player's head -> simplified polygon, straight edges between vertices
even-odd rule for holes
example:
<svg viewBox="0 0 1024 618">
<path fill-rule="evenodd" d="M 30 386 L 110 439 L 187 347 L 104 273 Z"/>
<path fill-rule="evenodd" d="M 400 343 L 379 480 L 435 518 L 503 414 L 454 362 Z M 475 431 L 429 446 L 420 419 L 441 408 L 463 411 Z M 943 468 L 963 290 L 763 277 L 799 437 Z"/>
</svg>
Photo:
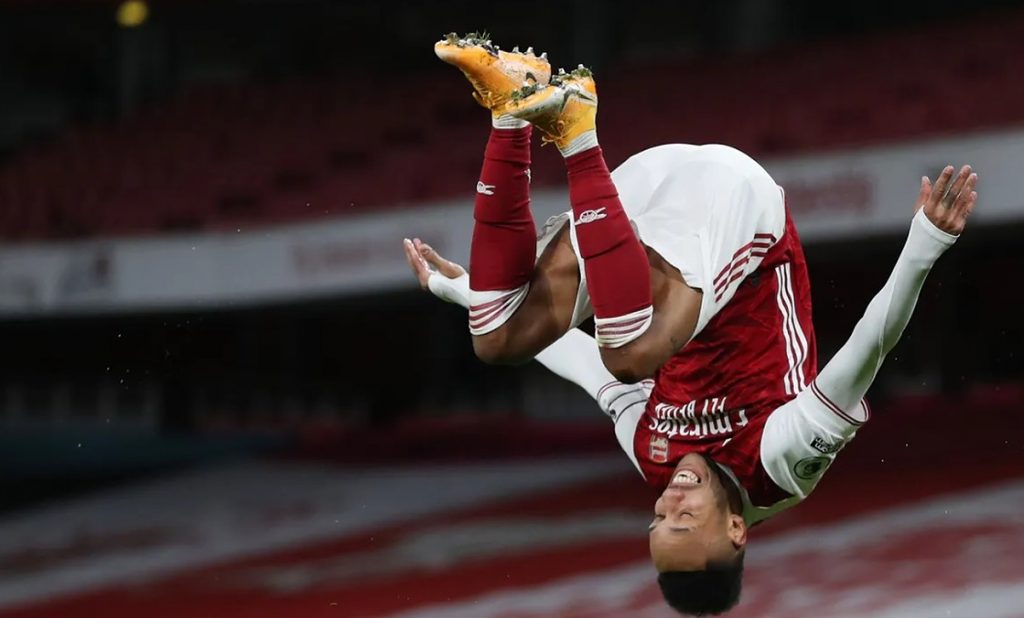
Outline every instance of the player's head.
<svg viewBox="0 0 1024 618">
<path fill-rule="evenodd" d="M 742 516 L 742 502 L 738 491 L 720 468 L 699 455 L 691 454 L 684 457 L 676 468 L 671 482 L 656 502 L 655 517 L 650 529 L 650 548 L 652 559 L 659 573 L 658 582 L 668 604 L 682 613 L 701 615 L 722 613 L 737 603 L 740 594 L 747 529 Z"/>
</svg>

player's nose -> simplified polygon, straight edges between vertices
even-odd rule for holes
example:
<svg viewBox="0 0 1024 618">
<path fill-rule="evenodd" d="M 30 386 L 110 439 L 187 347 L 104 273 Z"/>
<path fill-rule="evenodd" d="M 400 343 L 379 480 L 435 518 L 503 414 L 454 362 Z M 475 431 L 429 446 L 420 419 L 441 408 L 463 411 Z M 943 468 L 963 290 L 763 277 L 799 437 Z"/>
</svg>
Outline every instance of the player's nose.
<svg viewBox="0 0 1024 618">
<path fill-rule="evenodd" d="M 681 505 L 685 499 L 685 492 L 675 491 L 665 491 L 662 495 L 659 501 L 661 508 L 668 513 L 673 513 L 679 510 Z"/>
</svg>

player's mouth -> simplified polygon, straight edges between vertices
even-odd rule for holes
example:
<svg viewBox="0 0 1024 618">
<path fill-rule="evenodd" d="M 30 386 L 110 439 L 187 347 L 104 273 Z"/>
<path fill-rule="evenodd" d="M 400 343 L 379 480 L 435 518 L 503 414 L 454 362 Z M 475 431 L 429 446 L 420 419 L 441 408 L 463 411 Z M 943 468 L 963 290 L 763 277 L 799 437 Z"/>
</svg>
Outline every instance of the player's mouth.
<svg viewBox="0 0 1024 618">
<path fill-rule="evenodd" d="M 703 480 L 696 471 L 689 469 L 681 469 L 676 471 L 670 484 L 671 487 L 695 487 L 701 485 Z"/>
</svg>

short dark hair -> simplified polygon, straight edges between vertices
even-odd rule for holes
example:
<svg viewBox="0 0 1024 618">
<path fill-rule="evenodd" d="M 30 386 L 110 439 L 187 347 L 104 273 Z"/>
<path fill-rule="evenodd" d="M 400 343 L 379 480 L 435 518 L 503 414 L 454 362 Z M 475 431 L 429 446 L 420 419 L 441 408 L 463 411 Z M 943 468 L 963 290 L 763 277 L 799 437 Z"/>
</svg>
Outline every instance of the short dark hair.
<svg viewBox="0 0 1024 618">
<path fill-rule="evenodd" d="M 671 571 L 659 573 L 658 582 L 667 604 L 682 614 L 695 616 L 716 615 L 726 612 L 737 604 L 741 595 L 743 566 L 745 551 L 741 550 L 732 562 L 709 565 L 705 571 Z"/>
</svg>

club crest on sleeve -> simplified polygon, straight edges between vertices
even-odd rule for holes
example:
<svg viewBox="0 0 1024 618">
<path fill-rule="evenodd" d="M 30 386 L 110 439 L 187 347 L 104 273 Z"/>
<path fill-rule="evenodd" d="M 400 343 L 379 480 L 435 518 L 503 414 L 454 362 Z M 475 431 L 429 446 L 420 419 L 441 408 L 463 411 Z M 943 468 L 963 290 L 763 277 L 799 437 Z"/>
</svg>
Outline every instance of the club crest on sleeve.
<svg viewBox="0 0 1024 618">
<path fill-rule="evenodd" d="M 657 463 L 665 463 L 668 461 L 669 449 L 669 441 L 667 437 L 652 436 L 649 445 L 649 457 L 652 462 Z"/>
<path fill-rule="evenodd" d="M 801 460 L 794 465 L 794 472 L 797 477 L 804 480 L 810 480 L 820 475 L 830 463 L 829 457 L 809 457 Z"/>
</svg>

